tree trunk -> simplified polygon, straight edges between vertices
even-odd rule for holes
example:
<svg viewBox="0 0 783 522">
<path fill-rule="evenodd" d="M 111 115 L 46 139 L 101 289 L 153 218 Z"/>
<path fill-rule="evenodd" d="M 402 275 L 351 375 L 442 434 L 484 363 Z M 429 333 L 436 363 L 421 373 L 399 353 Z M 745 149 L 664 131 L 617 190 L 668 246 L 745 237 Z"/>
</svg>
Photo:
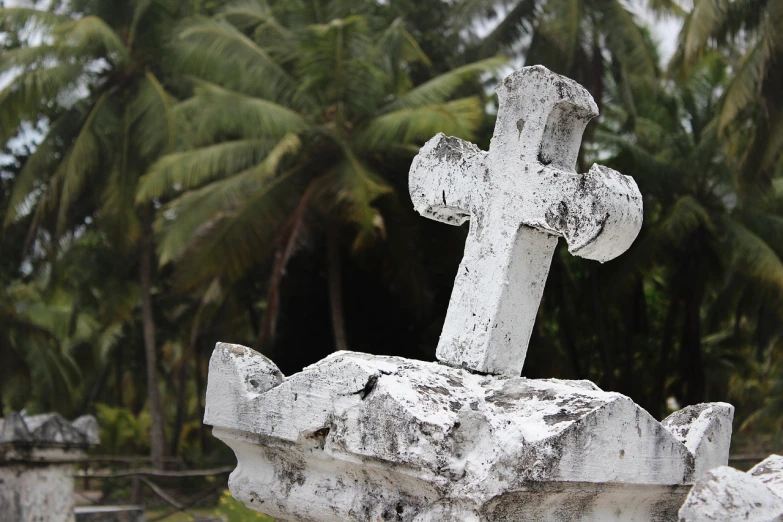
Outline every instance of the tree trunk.
<svg viewBox="0 0 783 522">
<path fill-rule="evenodd" d="M 279 288 L 285 268 L 283 247 L 281 246 L 277 251 L 275 255 L 275 259 L 266 300 L 266 308 L 260 321 L 261 325 L 253 347 L 257 351 L 272 359 L 271 346 L 275 333 L 279 308 Z"/>
<path fill-rule="evenodd" d="M 187 353 L 185 352 L 182 357 L 178 371 L 177 399 L 175 423 L 169 450 L 169 455 L 178 455 L 179 444 L 184 422 L 186 402 L 187 382 Z"/>
<path fill-rule="evenodd" d="M 109 360 L 107 360 L 104 365 L 97 382 L 90 392 L 82 408 L 82 412 L 93 414 L 95 413 L 95 405 L 97 398 L 101 396 L 102 392 L 110 373 L 111 367 L 112 366 Z"/>
<path fill-rule="evenodd" d="M 598 332 L 601 358 L 605 371 L 605 386 L 612 390 L 616 389 L 616 383 L 614 373 L 614 366 L 604 311 L 604 302 L 601 294 L 599 267 L 595 266 L 592 272 L 592 286 L 594 305 L 596 317 L 596 324 Z"/>
<path fill-rule="evenodd" d="M 684 317 L 681 344 L 681 368 L 684 373 L 684 381 L 686 385 L 683 396 L 685 401 L 685 405 L 697 404 L 705 400 L 705 383 L 706 379 L 702 356 L 701 343 L 700 315 L 702 298 L 705 286 L 702 277 L 696 276 L 693 281 L 693 285 L 684 303 Z"/>
<path fill-rule="evenodd" d="M 261 320 L 261 324 L 253 348 L 271 358 L 270 347 L 272 345 L 275 333 L 280 303 L 280 287 L 289 261 L 297 249 L 297 245 L 304 226 L 304 222 L 310 199 L 314 190 L 312 183 L 304 193 L 283 229 L 275 257 L 275 261 L 270 279 L 266 309 Z"/>
<path fill-rule="evenodd" d="M 206 455 L 209 437 L 208 439 L 206 428 L 203 422 L 205 411 L 205 388 L 202 373 L 202 355 L 198 341 L 193 344 L 194 354 L 194 367 L 195 383 L 197 398 L 199 421 L 199 437 L 200 447 L 202 455 Z"/>
<path fill-rule="evenodd" d="M 123 364 L 122 349 L 116 349 L 115 352 L 116 359 L 115 364 L 115 389 L 117 396 L 117 402 L 121 407 L 125 406 L 124 396 L 124 392 L 122 384 L 123 370 Z"/>
<path fill-rule="evenodd" d="M 329 297 L 334 339 L 335 350 L 347 350 L 342 301 L 342 291 L 340 253 L 337 232 L 334 225 L 328 225 L 327 232 L 327 254 L 328 276 Z"/>
<path fill-rule="evenodd" d="M 653 396 L 651 400 L 654 410 L 651 410 L 656 418 L 661 418 L 661 413 L 665 411 L 666 389 L 666 376 L 668 372 L 668 361 L 673 347 L 675 326 L 679 301 L 679 289 L 675 288 L 675 293 L 671 298 L 664 323 L 663 330 L 663 336 L 659 356 L 658 365 L 656 371 Z"/>
<path fill-rule="evenodd" d="M 572 325 L 577 325 L 573 319 L 574 316 L 569 306 L 571 302 L 566 290 L 567 278 L 566 270 L 563 262 L 559 255 L 555 254 L 552 266 L 552 272 L 549 278 L 553 278 L 558 290 L 560 300 L 559 313 L 560 325 L 558 329 L 561 334 L 570 359 L 573 373 L 575 379 L 581 379 L 585 377 L 580 362 L 580 356 L 577 344 L 574 338 Z"/>
<path fill-rule="evenodd" d="M 153 210 L 150 204 L 142 208 L 142 234 L 140 242 L 140 284 L 141 288 L 143 333 L 146 363 L 147 388 L 151 419 L 150 437 L 151 457 L 155 468 L 162 469 L 164 465 L 165 441 L 164 423 L 157 374 L 157 353 L 155 337 L 155 330 L 151 295 L 152 261 L 154 252 L 152 223 L 153 219 Z"/>
</svg>

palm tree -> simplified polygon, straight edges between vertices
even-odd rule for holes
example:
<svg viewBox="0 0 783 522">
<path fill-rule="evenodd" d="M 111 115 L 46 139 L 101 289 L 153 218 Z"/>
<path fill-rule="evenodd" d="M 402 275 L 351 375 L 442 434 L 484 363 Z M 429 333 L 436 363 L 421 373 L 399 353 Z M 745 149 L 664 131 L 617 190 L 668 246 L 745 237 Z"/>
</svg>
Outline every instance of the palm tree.
<svg viewBox="0 0 783 522">
<path fill-rule="evenodd" d="M 711 50 L 718 49 L 731 57 L 732 77 L 721 100 L 718 131 L 731 153 L 739 157 L 738 166 L 743 173 L 741 188 L 743 192 L 753 191 L 752 197 L 758 197 L 767 192 L 776 171 L 780 173 L 779 152 L 783 144 L 783 111 L 779 102 L 783 92 L 783 78 L 775 72 L 783 59 L 783 3 L 773 0 L 750 1 L 710 0 L 697 0 L 686 16 L 680 37 L 678 50 L 670 66 L 673 72 L 686 75 L 700 57 Z"/>
<path fill-rule="evenodd" d="M 676 385 L 672 391 L 686 404 L 704 401 L 707 384 L 704 339 L 735 328 L 741 319 L 758 315 L 758 308 L 749 314 L 742 296 L 756 295 L 750 302 L 766 302 L 766 311 L 782 312 L 783 266 L 780 238 L 783 233 L 783 221 L 779 217 L 780 205 L 760 206 L 757 201 L 743 199 L 739 190 L 741 173 L 723 152 L 719 138 L 721 96 L 728 77 L 727 63 L 719 53 L 710 53 L 694 65 L 689 77 L 677 83 L 671 94 L 663 91 L 639 105 L 634 133 L 623 132 L 622 124 L 628 117 L 617 109 L 610 112 L 596 137 L 606 146 L 619 152 L 611 162 L 625 172 L 632 172 L 645 195 L 646 231 L 616 267 L 619 273 L 642 270 L 665 284 L 665 291 L 668 297 L 652 400 L 656 409 L 661 407 L 669 385 Z M 679 373 L 678 382 L 666 381 L 672 373 Z M 705 310 L 709 310 L 710 322 L 705 321 Z"/>
<path fill-rule="evenodd" d="M 56 309 L 42 303 L 43 299 L 38 285 L 14 281 L 7 284 L 4 280 L 0 291 L 0 383 L 0 415 L 7 405 L 17 409 L 22 406 L 32 383 L 36 383 L 39 394 L 38 398 L 60 407 L 69 405 L 68 400 L 78 371 L 56 336 L 55 329 L 61 322 Z"/>
<path fill-rule="evenodd" d="M 658 55 L 647 33 L 638 24 L 633 14 L 622 0 L 462 0 L 457 3 L 455 24 L 474 36 L 474 42 L 468 46 L 468 52 L 483 56 L 501 51 L 520 57 L 528 65 L 541 64 L 584 85 L 593 96 L 600 110 L 604 101 L 606 82 L 609 78 L 623 87 L 623 97 L 618 100 L 626 108 L 631 126 L 634 113 L 634 103 L 631 95 L 631 85 L 655 86 L 658 73 Z M 476 20 L 482 18 L 494 28 L 488 34 L 479 38 L 476 34 Z M 587 130 L 586 139 L 590 140 L 592 126 Z"/>
<path fill-rule="evenodd" d="M 422 142 L 439 131 L 471 139 L 484 120 L 484 101 L 477 95 L 452 99 L 484 73 L 503 65 L 503 58 L 492 58 L 460 67 L 414 87 L 407 73 L 411 64 L 429 62 L 400 19 L 382 27 L 338 2 L 268 5 L 258 0 L 229 5 L 213 18 L 196 18 L 183 25 L 174 38 L 173 53 L 180 71 L 193 77 L 193 96 L 172 107 L 172 112 L 182 123 L 182 150 L 163 157 L 142 177 L 137 195 L 138 204 L 167 199 L 158 217 L 160 263 L 176 263 L 178 282 L 185 288 L 204 288 L 218 280 L 231 285 L 276 251 L 265 311 L 256 344 L 267 349 L 274 334 L 279 297 L 279 285 L 289 260 L 305 238 L 325 238 L 330 302 L 335 347 L 343 350 L 347 345 L 342 313 L 340 247 L 344 239 L 356 254 L 382 241 L 399 224 L 380 212 L 381 202 L 393 210 L 408 195 L 396 194 L 384 166 L 396 157 L 412 158 Z"/>
<path fill-rule="evenodd" d="M 162 413 L 157 381 L 157 355 L 152 303 L 153 254 L 152 232 L 153 210 L 150 204 L 135 205 L 134 197 L 138 175 L 163 152 L 171 150 L 174 144 L 173 121 L 170 116 L 175 99 L 164 89 L 158 54 L 167 37 L 178 10 L 188 9 L 166 0 L 139 0 L 122 6 L 86 0 L 78 0 L 63 8 L 55 1 L 49 10 L 16 7 L 0 9 L 0 26 L 16 46 L 0 56 L 0 74 L 7 73 L 14 77 L 0 93 L 0 143 L 22 133 L 22 122 L 48 121 L 47 131 L 14 180 L 4 220 L 5 228 L 33 213 L 25 252 L 35 247 L 31 262 L 50 262 L 87 227 L 100 228 L 119 256 L 138 250 L 139 280 L 147 371 L 147 387 L 152 423 L 152 456 L 156 466 L 161 466 L 165 444 Z M 47 252 L 37 257 L 34 252 Z"/>
</svg>

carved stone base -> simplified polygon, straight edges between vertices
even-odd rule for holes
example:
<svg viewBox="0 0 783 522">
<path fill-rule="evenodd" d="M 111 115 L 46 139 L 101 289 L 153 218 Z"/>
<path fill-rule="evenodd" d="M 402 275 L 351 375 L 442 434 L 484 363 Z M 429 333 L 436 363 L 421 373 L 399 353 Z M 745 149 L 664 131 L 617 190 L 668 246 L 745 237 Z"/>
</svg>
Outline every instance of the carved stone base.
<svg viewBox="0 0 783 522">
<path fill-rule="evenodd" d="M 247 347 L 218 343 L 210 363 L 205 423 L 214 426 L 214 434 L 233 449 L 239 462 L 228 483 L 232 494 L 251 508 L 278 518 L 301 521 L 328 521 L 641 520 L 675 520 L 678 509 L 701 470 L 727 462 L 733 408 L 726 404 L 702 405 L 663 425 L 622 394 L 602 391 L 589 381 L 536 380 L 514 377 L 480 375 L 435 363 L 340 351 L 286 379 L 272 362 Z"/>
</svg>

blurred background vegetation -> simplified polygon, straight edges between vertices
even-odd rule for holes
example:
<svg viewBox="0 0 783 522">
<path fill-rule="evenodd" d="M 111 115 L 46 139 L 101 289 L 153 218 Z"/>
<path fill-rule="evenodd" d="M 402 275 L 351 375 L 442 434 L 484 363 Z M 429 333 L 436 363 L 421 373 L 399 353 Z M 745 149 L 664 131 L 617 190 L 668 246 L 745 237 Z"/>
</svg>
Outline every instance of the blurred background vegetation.
<svg viewBox="0 0 783 522">
<path fill-rule="evenodd" d="M 233 461 L 201 423 L 209 357 L 216 340 L 254 346 L 290 374 L 340 348 L 432 360 L 467 231 L 417 217 L 408 197 L 407 172 L 417 149 L 438 131 L 488 145 L 497 104 L 492 89 L 502 76 L 524 64 L 542 64 L 587 86 L 602 114 L 586 131 L 578 167 L 583 172 L 596 160 L 635 177 L 644 197 L 646 224 L 630 252 L 604 265 L 570 256 L 561 243 L 555 255 L 524 370 L 526 377 L 590 378 L 604 388 L 627 394 L 659 419 L 678 407 L 705 401 L 731 401 L 737 408 L 733 452 L 780 450 L 783 407 L 783 160 L 783 0 L 648 0 L 630 5 L 622 0 L 244 0 L 49 0 L 37 3 L 7 2 L 0 10 L 0 142 L 3 146 L 0 192 L 0 410 L 58 411 L 67 416 L 91 412 L 100 418 L 103 454 L 149 454 L 159 468 L 167 455 L 193 462 Z M 682 24 L 672 57 L 661 58 L 660 36 L 643 21 L 657 17 Z"/>
</svg>

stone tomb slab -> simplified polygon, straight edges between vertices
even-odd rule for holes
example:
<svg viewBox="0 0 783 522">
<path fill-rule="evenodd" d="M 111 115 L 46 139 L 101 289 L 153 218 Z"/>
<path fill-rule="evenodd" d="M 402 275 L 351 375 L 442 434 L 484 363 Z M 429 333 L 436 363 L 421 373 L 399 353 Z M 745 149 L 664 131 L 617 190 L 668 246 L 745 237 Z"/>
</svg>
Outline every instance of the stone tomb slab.
<svg viewBox="0 0 783 522">
<path fill-rule="evenodd" d="M 284 377 L 270 360 L 244 346 L 218 343 L 210 363 L 205 423 L 214 426 L 214 434 L 235 451 L 239 464 L 228 482 L 233 495 L 253 509 L 284 520 L 311 521 L 631 520 L 673 520 L 700 468 L 700 454 L 725 465 L 728 445 L 722 430 L 690 430 L 709 433 L 711 440 L 689 440 L 695 455 L 681 438 L 685 421 L 681 418 L 675 434 L 624 395 L 602 391 L 590 382 L 483 375 L 441 364 L 349 352 L 336 353 L 290 377 Z M 732 409 L 717 405 L 711 412 L 731 424 Z M 685 417 L 706 422 L 702 411 Z"/>
</svg>

